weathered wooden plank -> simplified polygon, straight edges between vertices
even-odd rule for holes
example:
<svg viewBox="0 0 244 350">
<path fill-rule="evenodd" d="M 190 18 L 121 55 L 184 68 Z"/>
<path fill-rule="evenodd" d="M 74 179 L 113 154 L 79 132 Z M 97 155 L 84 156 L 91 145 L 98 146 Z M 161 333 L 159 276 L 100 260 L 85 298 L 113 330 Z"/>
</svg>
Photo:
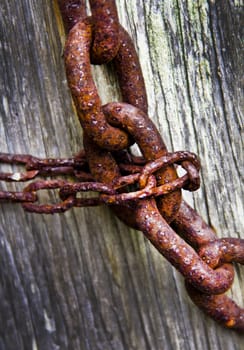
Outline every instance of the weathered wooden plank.
<svg viewBox="0 0 244 350">
<path fill-rule="evenodd" d="M 0 350 L 21 349 L 205 349 L 238 350 L 242 348 L 242 337 L 223 329 L 202 314 L 190 301 L 185 291 L 182 278 L 139 233 L 127 228 L 112 215 L 107 208 L 75 209 L 61 215 L 46 216 L 25 213 L 20 206 L 5 204 L 0 206 Z M 185 195 L 221 236 L 243 237 L 243 137 L 243 98 L 241 90 L 243 66 L 241 54 L 241 41 L 243 2 L 238 0 L 208 1 L 118 1 L 117 5 L 121 22 L 131 34 L 137 47 L 144 74 L 149 100 L 150 115 L 158 126 L 170 150 L 188 149 L 199 154 L 202 161 L 202 188 L 193 196 Z M 1 65 L 0 148 L 2 152 L 19 152 L 51 157 L 68 156 L 77 152 L 82 147 L 82 131 L 74 115 L 63 69 L 62 46 L 54 2 L 23 0 L 18 1 L 18 6 L 12 1 L 3 0 L 1 8 Z M 105 67 L 95 67 L 94 74 L 103 102 L 119 99 L 118 87 L 111 71 Z M 232 294 L 239 304 L 243 303 L 243 271 L 238 267 Z"/>
</svg>

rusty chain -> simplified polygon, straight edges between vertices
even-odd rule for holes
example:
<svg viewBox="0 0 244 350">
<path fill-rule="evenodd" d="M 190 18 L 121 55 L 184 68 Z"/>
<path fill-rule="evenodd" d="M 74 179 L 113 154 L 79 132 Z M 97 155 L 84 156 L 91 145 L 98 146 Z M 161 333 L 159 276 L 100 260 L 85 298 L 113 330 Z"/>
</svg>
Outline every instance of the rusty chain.
<svg viewBox="0 0 244 350">
<path fill-rule="evenodd" d="M 0 191 L 0 201 L 22 202 L 23 209 L 32 212 L 52 214 L 66 211 L 72 207 L 78 207 L 108 204 L 119 218 L 131 227 L 141 230 L 150 241 L 185 278 L 187 291 L 194 303 L 210 316 L 224 326 L 244 332 L 244 310 L 224 294 L 231 286 L 234 278 L 233 262 L 244 264 L 244 239 L 224 238 L 218 239 L 213 231 L 191 207 L 181 199 L 181 189 L 193 191 L 200 187 L 199 177 L 200 163 L 196 154 L 184 151 L 169 153 L 157 129 L 147 115 L 147 99 L 142 72 L 133 43 L 127 32 L 120 26 L 114 0 L 103 1 L 97 0 L 90 0 L 91 17 L 87 17 L 84 1 L 70 0 L 58 0 L 59 6 L 67 36 L 64 53 L 65 65 L 68 82 L 81 124 L 84 130 L 84 151 L 70 159 L 42 159 L 28 155 L 13 155 L 0 153 L 0 162 L 24 166 L 25 172 L 0 173 L 0 181 L 28 181 L 41 176 L 47 177 L 66 176 L 73 177 L 73 181 L 58 178 L 45 180 L 37 180 L 29 184 L 20 192 Z M 91 74 L 91 64 L 105 64 L 111 61 L 114 64 L 122 94 L 123 103 L 111 103 L 103 107 Z M 38 204 L 37 191 L 58 189 L 59 202 L 55 204 Z M 134 157 L 129 148 L 134 142 L 138 145 L 143 157 Z M 96 197 L 84 198 L 77 195 L 86 191 L 98 193 Z M 175 169 L 180 166 L 185 170 L 185 174 L 179 178 Z"/>
</svg>

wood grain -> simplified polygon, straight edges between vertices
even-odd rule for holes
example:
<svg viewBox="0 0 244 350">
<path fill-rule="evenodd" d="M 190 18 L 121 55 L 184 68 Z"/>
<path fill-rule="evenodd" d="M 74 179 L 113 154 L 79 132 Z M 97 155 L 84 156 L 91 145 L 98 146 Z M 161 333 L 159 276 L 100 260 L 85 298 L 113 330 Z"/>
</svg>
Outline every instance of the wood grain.
<svg viewBox="0 0 244 350">
<path fill-rule="evenodd" d="M 190 301 L 185 291 L 183 279 L 140 233 L 130 229 L 117 220 L 107 208 L 74 209 L 64 214 L 46 215 L 26 214 L 19 205 L 3 204 L 0 208 L 0 350 L 58 349 L 175 350 L 202 349 L 243 350 L 243 337 L 220 327 L 200 312 Z M 120 21 L 132 36 L 138 51 L 144 74 L 148 94 L 150 115 L 159 128 L 170 150 L 190 150 L 199 154 L 202 162 L 202 187 L 192 196 L 186 193 L 185 197 L 217 231 L 219 236 L 244 237 L 243 208 L 243 61 L 241 37 L 243 33 L 243 1 L 233 0 L 211 1 L 143 0 L 133 1 L 117 0 Z M 61 157 L 73 155 L 82 147 L 82 130 L 74 113 L 63 67 L 62 49 L 64 40 L 55 2 L 46 0 L 39 1 L 25 0 L 14 1 L 2 0 L 1 11 L 0 89 L 2 101 L 0 108 L 0 152 L 30 153 L 37 156 Z M 103 103 L 119 100 L 120 96 L 116 80 L 110 67 L 94 67 L 94 75 Z M 244 297 L 244 270 L 237 266 L 234 286 L 230 294 L 242 305 Z M 48 195 L 44 192 L 43 200 L 49 200 Z M 15 185 L 7 184 L 11 190 Z"/>
</svg>

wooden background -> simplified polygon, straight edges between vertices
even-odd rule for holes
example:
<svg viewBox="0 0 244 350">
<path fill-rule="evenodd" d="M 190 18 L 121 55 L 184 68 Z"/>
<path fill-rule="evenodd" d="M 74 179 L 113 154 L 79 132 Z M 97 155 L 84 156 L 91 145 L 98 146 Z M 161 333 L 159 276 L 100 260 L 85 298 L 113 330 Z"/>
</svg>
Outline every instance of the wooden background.
<svg viewBox="0 0 244 350">
<path fill-rule="evenodd" d="M 221 327 L 207 317 L 192 304 L 185 291 L 183 279 L 140 233 L 127 228 L 105 207 L 97 208 L 75 209 L 63 214 L 50 216 L 25 213 L 20 205 L 2 204 L 0 211 L 0 350 L 56 349 L 108 350 L 191 350 L 236 350 L 243 349 L 243 337 Z M 199 154 L 202 162 L 202 187 L 192 196 L 186 193 L 185 197 L 217 231 L 219 236 L 244 237 L 243 206 L 243 79 L 243 57 L 241 37 L 243 33 L 243 0 L 169 0 L 133 1 L 117 0 L 120 21 L 132 36 L 138 51 L 144 74 L 149 99 L 150 115 L 158 126 L 170 150 L 190 150 Z M 73 155 L 82 147 L 82 130 L 73 112 L 64 72 L 62 50 L 64 38 L 57 15 L 55 2 L 46 0 L 39 1 L 29 0 L 1 0 L 0 92 L 2 101 L 0 108 L 0 152 L 30 153 L 37 156 L 61 157 Z M 115 77 L 107 67 L 95 67 L 94 74 L 103 102 L 114 101 L 120 98 Z M 230 293 L 238 303 L 243 305 L 244 291 L 244 272 L 238 265 L 234 287 Z M 9 189 L 20 187 L 8 184 Z M 44 200 L 48 200 L 47 194 L 43 194 Z"/>
</svg>

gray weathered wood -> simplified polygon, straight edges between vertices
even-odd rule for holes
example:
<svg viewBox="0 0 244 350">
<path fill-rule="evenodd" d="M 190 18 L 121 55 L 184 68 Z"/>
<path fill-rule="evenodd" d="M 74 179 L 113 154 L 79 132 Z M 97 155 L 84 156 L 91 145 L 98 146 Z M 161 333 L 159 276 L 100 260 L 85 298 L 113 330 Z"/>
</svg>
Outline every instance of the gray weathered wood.
<svg viewBox="0 0 244 350">
<path fill-rule="evenodd" d="M 0 208 L 0 350 L 47 349 L 97 349 L 204 350 L 209 349 L 236 350 L 243 349 L 242 337 L 217 325 L 194 306 L 185 292 L 183 279 L 140 233 L 129 229 L 115 218 L 107 208 L 74 209 L 64 214 L 49 216 L 25 213 L 19 205 L 3 204 Z M 217 231 L 219 236 L 244 237 L 243 212 L 243 97 L 242 93 L 243 59 L 241 41 L 243 26 L 243 0 L 208 1 L 204 0 L 127 1 L 116 0 L 122 25 L 130 32 L 137 47 L 144 74 L 149 99 L 150 115 L 158 126 L 169 149 L 179 150 L 186 149 L 198 153 L 202 162 L 202 187 L 193 195 L 184 195 Z M 13 1 L 1 0 L 1 65 L 0 152 L 29 153 L 40 156 L 58 157 L 70 156 L 82 148 L 82 130 L 73 112 L 63 67 L 61 30 L 58 24 L 55 2 L 46 0 L 39 1 L 25 0 Z M 107 67 L 95 67 L 94 74 L 103 102 L 120 99 L 115 79 Z M 231 294 L 239 304 L 243 304 L 244 274 L 237 266 L 236 280 Z M 15 185 L 7 184 L 11 190 Z"/>
</svg>

